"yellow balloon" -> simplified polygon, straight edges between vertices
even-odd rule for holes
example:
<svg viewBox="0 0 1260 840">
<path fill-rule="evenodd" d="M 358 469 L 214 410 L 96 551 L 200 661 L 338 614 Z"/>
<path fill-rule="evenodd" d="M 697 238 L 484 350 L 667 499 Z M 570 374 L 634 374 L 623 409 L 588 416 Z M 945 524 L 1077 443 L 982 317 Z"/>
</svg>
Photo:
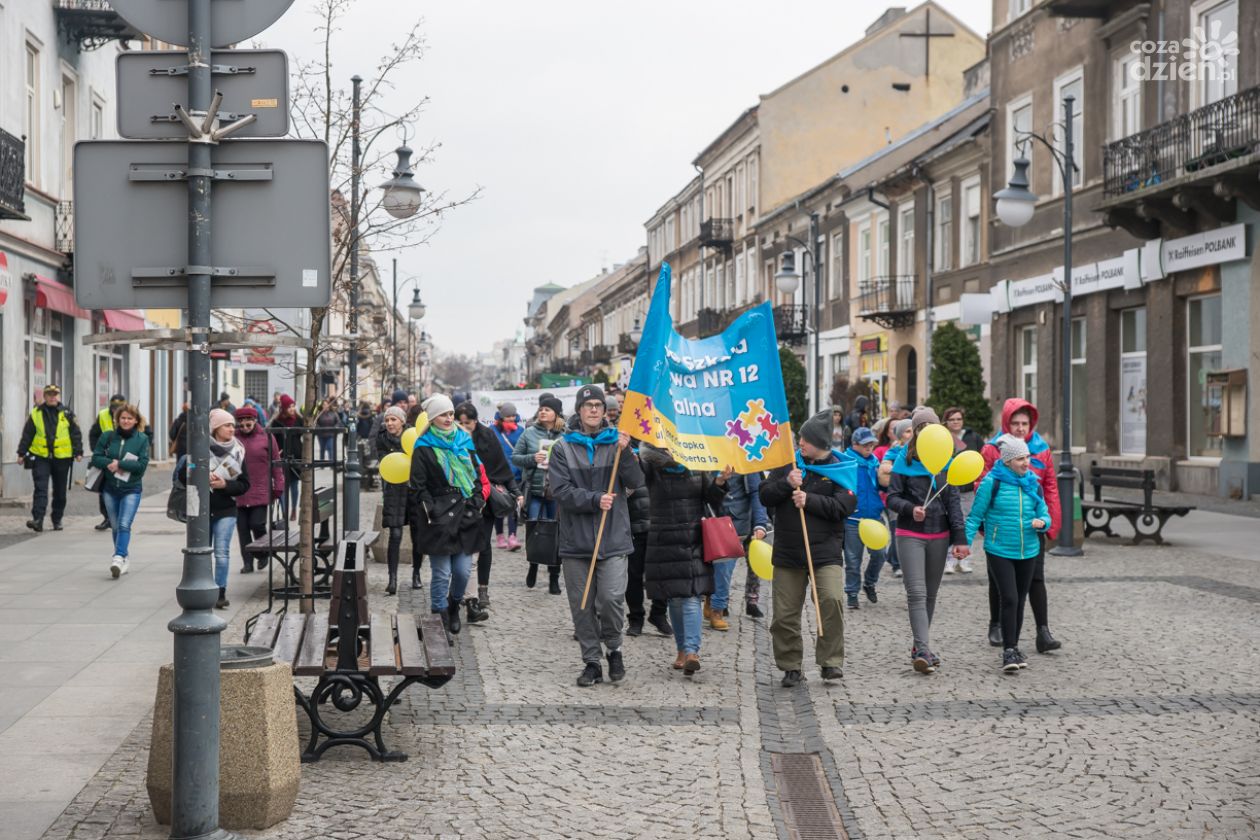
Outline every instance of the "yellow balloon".
<svg viewBox="0 0 1260 840">
<path fill-rule="evenodd" d="M 381 478 L 386 482 L 392 484 L 402 484 L 408 482 L 410 475 L 410 460 L 407 455 L 401 452 L 395 452 L 387 455 L 381 460 L 378 467 Z"/>
<path fill-rule="evenodd" d="M 972 450 L 967 450 L 957 455 L 950 464 L 947 474 L 948 484 L 956 486 L 964 486 L 974 483 L 984 469 L 984 460 L 980 453 Z"/>
<path fill-rule="evenodd" d="M 427 430 L 429 426 L 429 420 L 427 412 L 421 411 L 417 417 L 414 427 L 418 435 L 423 435 Z"/>
<path fill-rule="evenodd" d="M 415 445 L 416 440 L 419 438 L 420 434 L 415 428 L 409 428 L 402 433 L 401 440 L 401 444 L 405 455 L 410 458 Z"/>
<path fill-rule="evenodd" d="M 773 568 L 771 560 L 773 549 L 768 543 L 762 540 L 755 539 L 750 542 L 748 556 L 750 567 L 757 576 L 764 580 L 771 580 L 773 573 Z"/>
<path fill-rule="evenodd" d="M 916 447 L 918 458 L 929 472 L 935 474 L 945 469 L 954 453 L 955 449 L 954 439 L 950 432 L 941 424 L 930 424 L 919 432 Z"/>
<path fill-rule="evenodd" d="M 859 535 L 862 542 L 869 549 L 876 551 L 884 549 L 890 543 L 890 534 L 888 529 L 882 521 L 875 519 L 860 519 L 859 524 Z"/>
</svg>

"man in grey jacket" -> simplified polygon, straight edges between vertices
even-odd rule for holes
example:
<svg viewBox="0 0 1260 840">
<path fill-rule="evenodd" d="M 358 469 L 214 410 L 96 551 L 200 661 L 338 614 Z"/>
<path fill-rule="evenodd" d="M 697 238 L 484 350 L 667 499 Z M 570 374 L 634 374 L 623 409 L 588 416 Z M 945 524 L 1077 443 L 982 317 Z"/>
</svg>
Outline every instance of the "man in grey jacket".
<svg viewBox="0 0 1260 840">
<path fill-rule="evenodd" d="M 606 648 L 610 679 L 615 683 L 626 676 L 621 652 L 629 555 L 634 548 L 625 491 L 643 486 L 644 477 L 636 457 L 628 448 L 630 437 L 607 424 L 605 396 L 599 386 L 585 385 L 576 394 L 575 416 L 564 436 L 551 449 L 548 483 L 558 509 L 558 553 L 562 562 L 567 594 L 585 668 L 576 683 L 583 688 L 602 681 L 601 651 Z M 603 527 L 594 574 L 585 609 L 581 608 L 589 566 L 602 521 Z M 622 452 L 612 493 L 607 492 L 618 447 Z"/>
</svg>

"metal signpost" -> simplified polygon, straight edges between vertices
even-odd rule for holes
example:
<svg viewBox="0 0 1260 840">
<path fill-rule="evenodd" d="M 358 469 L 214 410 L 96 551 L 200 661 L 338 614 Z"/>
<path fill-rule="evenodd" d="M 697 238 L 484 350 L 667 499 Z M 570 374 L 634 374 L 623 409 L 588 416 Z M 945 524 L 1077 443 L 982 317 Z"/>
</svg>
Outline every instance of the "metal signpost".
<svg viewBox="0 0 1260 840">
<path fill-rule="evenodd" d="M 110 0 L 116 11 L 137 29 L 161 41 L 187 47 L 187 54 L 134 52 L 119 61 L 118 123 L 125 136 L 149 138 L 150 142 L 87 141 L 77 145 L 76 301 L 90 308 L 186 306 L 189 395 L 189 487 L 197 501 L 197 514 L 188 520 L 182 579 L 175 593 L 182 612 L 168 624 L 174 635 L 172 839 L 235 837 L 219 827 L 219 639 L 227 624 L 212 611 L 219 592 L 213 578 L 209 509 L 210 348 L 217 342 L 210 328 L 211 306 L 327 305 L 329 298 L 329 186 L 326 148 L 320 142 L 225 140 L 232 136 L 278 136 L 287 132 L 287 117 L 278 121 L 272 111 L 287 113 L 287 86 L 278 83 L 276 55 L 249 51 L 211 52 L 258 35 L 284 13 L 294 0 Z M 184 81 L 184 103 L 180 98 L 171 80 Z"/>
</svg>

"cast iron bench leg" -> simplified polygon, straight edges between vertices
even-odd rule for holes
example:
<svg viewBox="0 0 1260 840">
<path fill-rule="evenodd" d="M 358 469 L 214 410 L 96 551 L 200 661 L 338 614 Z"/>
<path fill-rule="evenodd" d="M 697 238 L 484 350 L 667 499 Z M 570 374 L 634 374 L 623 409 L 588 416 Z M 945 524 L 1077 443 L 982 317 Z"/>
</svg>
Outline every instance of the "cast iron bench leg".
<svg viewBox="0 0 1260 840">
<path fill-rule="evenodd" d="M 361 746 L 376 761 L 406 761 L 407 755 L 401 752 L 388 750 L 384 744 L 381 729 L 386 714 L 403 690 L 419 678 L 412 676 L 402 678 L 386 696 L 380 688 L 378 678 L 358 672 L 323 674 L 308 700 L 295 686 L 295 698 L 307 714 L 311 724 L 311 738 L 301 758 L 303 764 L 318 761 L 324 752 L 331 747 L 344 744 Z M 374 705 L 374 712 L 370 721 L 361 727 L 349 730 L 337 730 L 325 722 L 319 707 L 329 701 L 338 711 L 349 712 L 357 708 L 365 698 Z M 365 737 L 368 733 L 372 733 L 374 744 Z"/>
</svg>

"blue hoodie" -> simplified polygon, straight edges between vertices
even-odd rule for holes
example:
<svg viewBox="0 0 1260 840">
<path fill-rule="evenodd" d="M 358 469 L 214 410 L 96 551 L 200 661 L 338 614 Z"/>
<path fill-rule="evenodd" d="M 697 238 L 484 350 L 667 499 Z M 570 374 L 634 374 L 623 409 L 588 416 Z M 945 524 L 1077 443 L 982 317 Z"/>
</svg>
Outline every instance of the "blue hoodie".
<svg viewBox="0 0 1260 840">
<path fill-rule="evenodd" d="M 854 514 L 848 518 L 848 522 L 855 524 L 861 519 L 878 519 L 884 511 L 884 504 L 879 491 L 878 472 L 880 461 L 872 455 L 864 457 L 851 447 L 841 457 L 856 464 L 856 484 L 857 508 Z"/>
<path fill-rule="evenodd" d="M 1018 560 L 1035 558 L 1042 548 L 1039 534 L 1050 530 L 1051 517 L 1040 489 L 1039 477 L 1031 469 L 1022 476 L 1017 476 L 1004 462 L 998 462 L 981 483 L 975 494 L 975 500 L 966 522 L 966 534 L 969 543 L 983 523 L 985 534 L 985 551 L 997 556 Z M 1042 529 L 1034 529 L 1031 523 L 1035 519 L 1042 519 Z"/>
</svg>

